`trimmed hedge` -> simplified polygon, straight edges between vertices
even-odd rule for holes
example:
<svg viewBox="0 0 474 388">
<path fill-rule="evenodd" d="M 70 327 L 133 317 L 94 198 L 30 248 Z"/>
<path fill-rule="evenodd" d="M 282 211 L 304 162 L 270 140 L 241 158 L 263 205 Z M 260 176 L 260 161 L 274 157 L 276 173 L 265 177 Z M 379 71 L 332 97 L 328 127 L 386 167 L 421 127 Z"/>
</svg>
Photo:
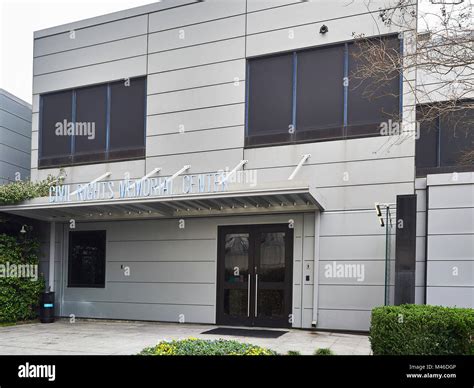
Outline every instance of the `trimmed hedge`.
<svg viewBox="0 0 474 388">
<path fill-rule="evenodd" d="M 464 308 L 454 308 L 425 305 L 403 305 L 399 306 L 386 306 L 374 308 L 372 312 L 370 334 L 369 338 L 374 355 L 474 355 L 474 309 Z"/>
<path fill-rule="evenodd" d="M 8 236 L 0 233 L 0 322 L 15 322 L 28 320 L 36 318 L 40 292 L 44 290 L 44 280 L 37 270 L 37 281 L 27 277 L 6 276 L 13 273 L 7 274 L 4 268 L 26 264 L 35 266 L 39 265 L 38 256 L 39 243 L 35 240 L 22 240 L 18 241 L 13 237 Z"/>
<path fill-rule="evenodd" d="M 156 346 L 143 349 L 138 355 L 177 355 L 190 356 L 197 355 L 201 356 L 210 355 L 214 356 L 233 355 L 254 355 L 258 356 L 269 355 L 277 355 L 274 351 L 250 344 L 237 342 L 238 341 L 220 339 L 216 340 L 205 340 L 194 338 L 190 338 L 183 340 L 161 341 Z"/>
</svg>

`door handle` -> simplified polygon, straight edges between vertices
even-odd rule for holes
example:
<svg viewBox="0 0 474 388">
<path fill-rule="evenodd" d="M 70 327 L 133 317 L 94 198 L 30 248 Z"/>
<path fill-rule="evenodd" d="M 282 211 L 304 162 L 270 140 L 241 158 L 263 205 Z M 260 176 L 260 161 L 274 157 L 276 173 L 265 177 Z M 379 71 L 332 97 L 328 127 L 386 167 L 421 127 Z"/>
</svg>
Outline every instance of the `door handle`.
<svg viewBox="0 0 474 388">
<path fill-rule="evenodd" d="M 249 273 L 248 275 L 248 301 L 247 312 L 247 316 L 250 317 L 250 279 L 251 275 Z"/>
<path fill-rule="evenodd" d="M 257 317 L 258 313 L 258 274 L 255 274 L 255 281 L 256 279 L 255 286 L 255 317 Z"/>
</svg>

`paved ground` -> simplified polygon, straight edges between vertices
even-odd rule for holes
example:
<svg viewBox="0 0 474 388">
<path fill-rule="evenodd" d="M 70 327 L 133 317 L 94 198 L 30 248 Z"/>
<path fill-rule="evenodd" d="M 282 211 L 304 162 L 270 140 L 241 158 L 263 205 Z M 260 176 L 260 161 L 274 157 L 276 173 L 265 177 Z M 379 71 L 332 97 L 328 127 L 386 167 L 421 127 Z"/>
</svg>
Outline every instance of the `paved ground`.
<svg viewBox="0 0 474 388">
<path fill-rule="evenodd" d="M 192 337 L 210 339 L 225 338 L 251 343 L 272 349 L 282 354 L 286 353 L 290 350 L 296 350 L 303 354 L 312 354 L 316 348 L 330 348 L 334 353 L 342 355 L 370 355 L 370 344 L 366 335 L 360 335 L 310 331 L 304 330 L 292 330 L 276 339 L 270 339 L 208 335 L 200 334 L 217 326 L 165 323 L 87 320 L 78 320 L 72 324 L 67 320 L 60 320 L 51 324 L 33 323 L 7 327 L 0 327 L 0 355 L 93 355 L 122 355 L 135 354 L 145 347 L 153 345 L 162 340 L 181 339 Z"/>
</svg>

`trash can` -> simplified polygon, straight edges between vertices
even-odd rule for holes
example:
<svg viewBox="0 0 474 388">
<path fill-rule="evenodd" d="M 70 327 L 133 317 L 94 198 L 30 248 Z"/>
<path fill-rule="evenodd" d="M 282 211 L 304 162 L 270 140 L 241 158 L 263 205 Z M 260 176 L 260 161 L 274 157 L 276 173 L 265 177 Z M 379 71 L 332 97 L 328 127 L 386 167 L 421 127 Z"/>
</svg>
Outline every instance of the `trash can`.
<svg viewBox="0 0 474 388">
<path fill-rule="evenodd" d="M 55 293 L 53 292 L 43 292 L 40 296 L 40 321 L 43 323 L 54 323 L 55 311 L 54 305 Z"/>
</svg>

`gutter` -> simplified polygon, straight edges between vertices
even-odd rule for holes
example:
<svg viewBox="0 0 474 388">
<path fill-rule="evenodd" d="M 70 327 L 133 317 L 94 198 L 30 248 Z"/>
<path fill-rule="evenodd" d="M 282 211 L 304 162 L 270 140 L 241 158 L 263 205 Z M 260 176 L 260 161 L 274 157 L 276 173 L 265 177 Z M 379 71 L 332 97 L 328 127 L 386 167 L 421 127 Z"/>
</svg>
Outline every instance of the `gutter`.
<svg viewBox="0 0 474 388">
<path fill-rule="evenodd" d="M 314 229 L 314 252 L 313 275 L 313 311 L 312 320 L 311 324 L 312 328 L 316 328 L 318 323 L 319 294 L 319 273 L 320 245 L 319 241 L 321 220 L 321 212 L 316 210 L 315 214 Z"/>
</svg>

